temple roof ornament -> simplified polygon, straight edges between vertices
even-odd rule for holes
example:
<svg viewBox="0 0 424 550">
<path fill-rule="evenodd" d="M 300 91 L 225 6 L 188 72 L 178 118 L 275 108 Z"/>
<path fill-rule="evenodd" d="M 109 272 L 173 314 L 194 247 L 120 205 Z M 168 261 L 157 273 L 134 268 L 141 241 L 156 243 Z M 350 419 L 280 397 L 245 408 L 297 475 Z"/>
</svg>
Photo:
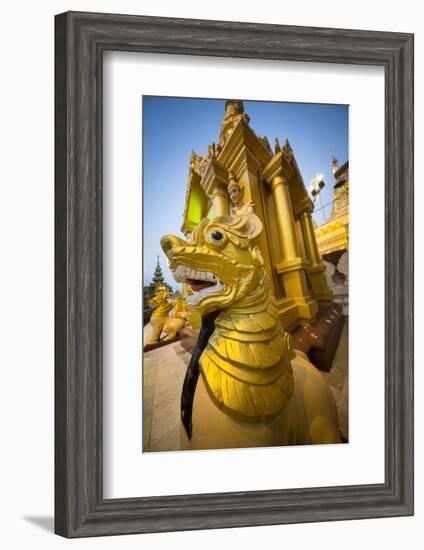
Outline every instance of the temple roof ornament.
<svg viewBox="0 0 424 550">
<path fill-rule="evenodd" d="M 249 125 L 250 117 L 244 111 L 244 106 L 241 100 L 228 99 L 225 103 L 225 115 L 223 120 L 221 124 L 221 129 L 219 141 L 219 145 L 222 147 L 226 142 L 229 136 L 232 132 L 234 128 L 240 120 L 244 120 Z"/>
<path fill-rule="evenodd" d="M 272 149 L 268 139 L 266 136 L 258 136 L 259 141 L 260 141 L 267 151 L 272 155 L 273 155 Z"/>
<path fill-rule="evenodd" d="M 283 145 L 282 151 L 285 157 L 288 161 L 290 164 L 294 156 L 293 150 L 290 144 L 288 139 L 286 139 L 285 142 L 284 147 Z"/>
<path fill-rule="evenodd" d="M 212 143 L 212 144 L 208 146 L 208 153 L 207 157 L 210 158 L 217 158 L 221 150 L 222 149 L 220 145 L 215 143 Z"/>
<path fill-rule="evenodd" d="M 190 167 L 195 173 L 201 177 L 204 175 L 208 162 L 208 158 L 200 155 L 193 151 L 192 152 L 190 163 Z"/>
<path fill-rule="evenodd" d="M 274 149 L 274 153 L 276 154 L 280 152 L 281 152 L 281 148 L 278 137 L 275 138 Z"/>
<path fill-rule="evenodd" d="M 243 101 L 241 100 L 228 99 L 225 101 L 224 110 L 225 108 L 226 117 L 231 116 L 235 116 L 240 115 L 244 113 L 244 108 Z"/>
</svg>

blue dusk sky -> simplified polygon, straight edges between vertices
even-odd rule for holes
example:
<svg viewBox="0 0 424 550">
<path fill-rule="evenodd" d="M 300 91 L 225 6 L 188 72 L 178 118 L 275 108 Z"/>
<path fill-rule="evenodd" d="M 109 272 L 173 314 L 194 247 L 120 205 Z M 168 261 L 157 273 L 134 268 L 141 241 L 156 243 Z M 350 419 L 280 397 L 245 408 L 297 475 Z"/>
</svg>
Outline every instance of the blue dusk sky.
<svg viewBox="0 0 424 550">
<path fill-rule="evenodd" d="M 180 230 L 182 224 L 191 151 L 206 156 L 208 145 L 218 142 L 221 122 L 224 116 L 224 100 L 143 96 L 143 233 L 144 285 L 151 283 L 158 256 L 165 279 L 174 289 L 178 288 L 167 267 L 167 260 L 160 246 L 160 238 L 167 233 L 183 236 Z M 330 163 L 333 154 L 341 165 L 348 160 L 348 105 L 340 105 L 250 101 L 244 101 L 244 110 L 250 117 L 250 126 L 258 136 L 267 136 L 272 149 L 277 136 L 281 146 L 288 137 L 307 188 L 317 172 L 323 174 L 326 185 L 322 193 L 322 201 L 327 218 L 331 212 L 333 178 Z M 324 222 L 323 212 L 318 201 L 313 218 L 319 226 Z"/>
</svg>

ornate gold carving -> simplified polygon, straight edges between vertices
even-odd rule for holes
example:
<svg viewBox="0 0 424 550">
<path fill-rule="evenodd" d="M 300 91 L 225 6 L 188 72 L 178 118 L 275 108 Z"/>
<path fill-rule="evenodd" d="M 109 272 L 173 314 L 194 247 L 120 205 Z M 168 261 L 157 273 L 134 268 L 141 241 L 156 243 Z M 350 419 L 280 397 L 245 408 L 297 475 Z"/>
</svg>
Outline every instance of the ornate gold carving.
<svg viewBox="0 0 424 550">
<path fill-rule="evenodd" d="M 208 158 L 217 158 L 217 157 L 221 151 L 222 147 L 218 144 L 212 143 L 212 144 L 208 146 Z"/>
<path fill-rule="evenodd" d="M 233 205 L 230 210 L 230 214 L 233 216 L 238 216 L 246 214 L 251 214 L 255 213 L 255 205 L 254 201 L 250 201 L 245 204 L 242 199 L 243 195 L 243 188 L 239 184 L 237 180 L 231 172 L 229 175 L 229 183 L 227 188 L 228 194 Z"/>
<path fill-rule="evenodd" d="M 265 136 L 258 136 L 258 139 L 271 156 L 273 154 L 268 138 Z"/>
<path fill-rule="evenodd" d="M 149 300 L 149 304 L 154 307 L 154 311 L 151 317 L 152 333 L 150 343 L 157 343 L 163 331 L 166 335 L 165 340 L 174 339 L 185 324 L 185 321 L 188 315 L 188 310 L 185 298 L 181 297 L 176 297 L 171 301 L 168 288 L 164 285 L 160 285 L 157 289 L 155 295 Z M 171 312 L 172 317 L 168 316 Z"/>
<path fill-rule="evenodd" d="M 293 391 L 293 381 L 290 361 L 294 356 L 289 335 L 285 333 L 280 323 L 275 299 L 270 290 L 268 278 L 263 268 L 263 262 L 258 245 L 258 238 L 262 231 L 262 223 L 255 214 L 235 216 L 222 216 L 210 221 L 205 219 L 198 225 L 189 242 L 169 234 L 161 239 L 162 247 L 169 259 L 171 269 L 176 280 L 184 284 L 190 284 L 197 291 L 186 300 L 203 315 L 212 311 L 222 310 L 215 322 L 215 329 L 199 362 L 210 393 L 218 406 L 230 414 L 256 422 L 271 418 L 280 413 L 290 399 Z"/>
<path fill-rule="evenodd" d="M 243 101 L 239 100 L 227 100 L 225 103 L 225 115 L 223 120 L 221 124 L 221 130 L 219 142 L 219 146 L 223 147 L 229 136 L 232 132 L 234 128 L 242 118 L 248 125 L 250 118 L 244 111 Z"/>
<path fill-rule="evenodd" d="M 281 152 L 281 148 L 278 137 L 275 138 L 274 147 L 274 154 L 279 154 L 277 153 Z"/>
<path fill-rule="evenodd" d="M 190 167 L 195 173 L 201 177 L 203 176 L 206 170 L 207 165 L 209 161 L 210 160 L 206 157 L 202 156 L 192 151 L 192 153 L 190 163 Z"/>
<path fill-rule="evenodd" d="M 290 144 L 288 139 L 286 139 L 284 146 L 283 145 L 282 151 L 285 157 L 290 164 L 294 156 L 293 150 Z"/>
</svg>

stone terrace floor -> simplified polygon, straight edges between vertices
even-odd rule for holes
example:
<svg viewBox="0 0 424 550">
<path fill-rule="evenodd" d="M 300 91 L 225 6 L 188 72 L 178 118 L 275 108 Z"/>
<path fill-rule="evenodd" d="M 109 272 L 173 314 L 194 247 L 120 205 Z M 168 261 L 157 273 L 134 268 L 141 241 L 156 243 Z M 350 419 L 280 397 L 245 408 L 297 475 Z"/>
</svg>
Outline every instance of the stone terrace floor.
<svg viewBox="0 0 424 550">
<path fill-rule="evenodd" d="M 147 452 L 179 450 L 180 418 L 180 401 L 181 391 L 186 369 L 190 359 L 190 354 L 184 350 L 179 342 L 147 352 L 144 356 L 143 375 L 144 379 L 143 398 L 143 451 Z M 327 379 L 333 393 L 337 405 L 341 433 L 344 439 L 348 441 L 348 367 L 347 363 L 348 351 L 348 319 L 346 319 L 330 372 L 321 374 Z M 144 327 L 144 340 L 148 341 L 151 330 L 150 323 Z"/>
</svg>

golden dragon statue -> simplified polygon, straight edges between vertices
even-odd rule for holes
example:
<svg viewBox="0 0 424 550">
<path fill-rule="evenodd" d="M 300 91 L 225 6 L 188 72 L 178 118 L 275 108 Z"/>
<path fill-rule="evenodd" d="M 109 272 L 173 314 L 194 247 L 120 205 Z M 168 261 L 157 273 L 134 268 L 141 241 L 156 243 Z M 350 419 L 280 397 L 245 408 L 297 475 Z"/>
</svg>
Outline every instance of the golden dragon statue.
<svg viewBox="0 0 424 550">
<path fill-rule="evenodd" d="M 152 332 L 149 344 L 159 343 L 160 338 L 163 331 L 166 335 L 164 340 L 171 340 L 176 338 L 180 330 L 184 327 L 188 313 L 186 301 L 182 298 L 176 297 L 173 302 L 169 301 L 170 295 L 168 289 L 165 285 L 160 285 L 157 289 L 155 295 L 149 300 L 149 304 L 154 308 L 150 321 L 152 328 Z M 168 316 L 171 312 L 172 317 Z"/>
<path fill-rule="evenodd" d="M 163 236 L 161 243 L 176 281 L 190 285 L 194 293 L 187 298 L 188 305 L 196 308 L 202 316 L 202 329 L 185 378 L 181 403 L 183 425 L 185 429 L 181 430 L 182 448 L 201 449 L 340 442 L 336 407 L 328 385 L 319 371 L 310 363 L 305 355 L 292 349 L 290 336 L 285 332 L 280 322 L 275 298 L 272 294 L 258 244 L 258 238 L 262 230 L 262 223 L 254 213 L 235 216 L 222 216 L 211 220 L 203 219 L 187 241 L 172 235 Z"/>
</svg>

